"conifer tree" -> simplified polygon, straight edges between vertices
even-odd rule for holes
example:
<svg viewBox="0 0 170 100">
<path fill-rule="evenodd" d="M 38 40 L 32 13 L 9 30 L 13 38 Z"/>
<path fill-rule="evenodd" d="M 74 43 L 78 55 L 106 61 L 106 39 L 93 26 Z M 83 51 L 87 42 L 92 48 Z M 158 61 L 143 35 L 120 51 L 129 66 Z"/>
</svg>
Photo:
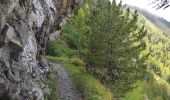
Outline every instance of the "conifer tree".
<svg viewBox="0 0 170 100">
<path fill-rule="evenodd" d="M 139 57 L 141 51 L 145 49 L 145 43 L 142 41 L 145 36 L 147 32 L 144 27 L 145 26 L 139 28 L 137 24 L 138 19 L 138 15 L 136 10 L 132 15 L 129 10 L 125 11 L 123 10 L 121 2 L 117 5 L 115 1 L 114 0 L 112 4 L 108 1 L 98 0 L 98 3 L 95 9 L 94 8 L 92 12 L 90 15 L 89 19 L 88 24 L 90 27 L 89 40 L 89 51 L 87 60 L 90 67 L 91 68 L 103 68 L 108 69 L 106 73 L 110 83 L 114 89 L 118 94 L 122 93 L 123 94 L 133 88 L 133 84 L 138 80 L 142 79 L 144 76 L 146 69 L 143 57 Z"/>
</svg>

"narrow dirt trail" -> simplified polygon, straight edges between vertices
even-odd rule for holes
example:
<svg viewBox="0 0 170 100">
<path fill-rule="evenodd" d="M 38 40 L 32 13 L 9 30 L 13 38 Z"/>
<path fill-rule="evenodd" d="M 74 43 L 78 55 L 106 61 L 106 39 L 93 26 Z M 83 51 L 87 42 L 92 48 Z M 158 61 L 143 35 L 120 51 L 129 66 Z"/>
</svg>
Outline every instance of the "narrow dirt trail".
<svg viewBox="0 0 170 100">
<path fill-rule="evenodd" d="M 67 71 L 59 64 L 55 64 L 55 68 L 56 68 L 58 74 L 57 83 L 57 90 L 59 98 L 59 100 L 82 100 L 81 93 L 79 93 L 74 84 L 73 80 Z"/>
</svg>

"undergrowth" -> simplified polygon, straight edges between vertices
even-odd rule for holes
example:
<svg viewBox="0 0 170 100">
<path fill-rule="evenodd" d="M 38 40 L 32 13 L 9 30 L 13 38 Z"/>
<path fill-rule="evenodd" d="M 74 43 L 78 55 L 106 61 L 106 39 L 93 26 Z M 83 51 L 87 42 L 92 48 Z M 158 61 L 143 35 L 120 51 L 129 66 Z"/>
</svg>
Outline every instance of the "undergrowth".
<svg viewBox="0 0 170 100">
<path fill-rule="evenodd" d="M 82 66 L 83 64 L 80 60 L 79 61 L 77 57 L 75 61 L 75 58 L 71 59 L 66 58 L 62 57 L 56 58 L 58 57 L 51 57 L 49 56 L 47 57 L 49 61 L 54 62 L 58 62 L 62 63 L 63 67 L 70 73 L 74 80 L 76 87 L 82 92 L 83 96 L 84 99 L 87 100 L 113 100 L 112 95 L 112 93 L 100 83 L 100 81 L 94 78 L 94 77 L 87 73 L 84 66 Z M 73 62 L 74 60 L 74 64 Z"/>
</svg>

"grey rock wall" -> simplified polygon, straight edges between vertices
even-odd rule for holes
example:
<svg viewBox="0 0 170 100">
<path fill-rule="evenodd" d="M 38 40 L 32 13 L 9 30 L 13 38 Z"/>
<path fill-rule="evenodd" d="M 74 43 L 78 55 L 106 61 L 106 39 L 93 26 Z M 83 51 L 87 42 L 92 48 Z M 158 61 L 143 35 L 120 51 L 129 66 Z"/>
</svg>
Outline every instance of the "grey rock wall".
<svg viewBox="0 0 170 100">
<path fill-rule="evenodd" d="M 50 69 L 47 61 L 45 57 L 45 51 L 46 43 L 49 37 L 49 34 L 57 32 L 60 28 L 60 24 L 68 19 L 72 16 L 74 8 L 82 4 L 82 0 L 0 0 L 0 100 L 44 100 L 44 90 L 45 86 L 42 82 L 42 80 L 46 75 L 50 73 Z"/>
</svg>

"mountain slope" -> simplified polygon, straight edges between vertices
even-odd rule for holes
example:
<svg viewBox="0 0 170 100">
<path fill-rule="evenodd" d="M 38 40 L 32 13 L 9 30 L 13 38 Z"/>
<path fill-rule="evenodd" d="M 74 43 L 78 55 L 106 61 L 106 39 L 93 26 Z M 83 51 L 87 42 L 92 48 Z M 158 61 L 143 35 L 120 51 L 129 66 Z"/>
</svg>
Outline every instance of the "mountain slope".
<svg viewBox="0 0 170 100">
<path fill-rule="evenodd" d="M 163 32 L 161 33 L 167 33 L 165 34 L 170 35 L 170 22 L 169 22 L 163 18 L 155 15 L 143 9 L 136 7 L 135 6 L 127 5 L 127 8 L 128 6 L 131 10 L 135 10 L 136 9 L 139 13 L 139 14 L 143 16 L 158 28 Z"/>
<path fill-rule="evenodd" d="M 132 100 L 132 98 L 135 100 L 142 100 L 146 99 L 153 100 L 170 100 L 170 87 L 169 82 L 170 84 L 169 76 L 170 78 L 170 60 L 169 62 L 170 56 L 170 37 L 168 36 L 170 32 L 170 26 L 169 28 L 170 23 L 170 22 L 169 22 L 162 18 L 152 14 L 142 9 L 128 5 L 127 7 L 129 7 L 131 11 L 135 11 L 133 10 L 137 9 L 139 13 L 139 23 L 137 24 L 141 25 L 144 24 L 146 29 L 147 29 L 147 34 L 145 38 L 146 48 L 146 52 L 150 52 L 148 53 L 150 54 L 147 60 L 148 72 L 148 76 L 146 73 L 145 78 L 147 78 L 143 81 L 136 82 L 137 88 L 127 94 L 126 95 L 122 100 Z M 167 34 L 162 34 L 165 33 Z"/>
</svg>

